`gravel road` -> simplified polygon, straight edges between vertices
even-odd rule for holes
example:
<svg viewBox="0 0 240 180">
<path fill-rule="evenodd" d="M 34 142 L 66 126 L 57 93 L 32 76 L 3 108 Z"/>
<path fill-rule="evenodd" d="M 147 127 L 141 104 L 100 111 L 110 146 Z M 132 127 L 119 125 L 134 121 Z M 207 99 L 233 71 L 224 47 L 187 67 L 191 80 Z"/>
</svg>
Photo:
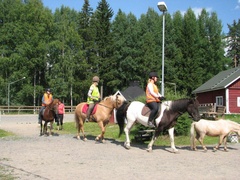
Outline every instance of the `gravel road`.
<svg viewBox="0 0 240 180">
<path fill-rule="evenodd" d="M 199 179 L 203 180 L 236 179 L 240 176 L 240 171 L 238 168 L 240 161 L 240 144 L 228 144 L 229 152 L 224 152 L 221 148 L 218 152 L 213 152 L 209 149 L 205 154 L 201 148 L 197 151 L 191 151 L 189 146 L 177 146 L 180 152 L 179 154 L 169 153 L 170 147 L 154 146 L 152 154 L 145 151 L 145 146 L 133 144 L 131 149 L 127 150 L 123 147 L 123 143 L 119 143 L 113 139 L 107 139 L 105 144 L 94 141 L 94 137 L 86 142 L 74 138 L 75 134 L 44 137 L 39 137 L 39 127 L 37 123 L 37 115 L 0 115 L 0 128 L 18 134 L 18 138 L 9 137 L 0 139 L 0 166 L 3 167 L 17 179 L 30 180 L 64 180 L 68 179 L 75 180 L 82 179 L 95 180 L 106 180 L 115 179 L 119 180 L 128 179 L 134 180 L 161 179 L 169 180 L 174 179 Z M 64 121 L 73 121 L 73 114 L 67 114 Z"/>
</svg>

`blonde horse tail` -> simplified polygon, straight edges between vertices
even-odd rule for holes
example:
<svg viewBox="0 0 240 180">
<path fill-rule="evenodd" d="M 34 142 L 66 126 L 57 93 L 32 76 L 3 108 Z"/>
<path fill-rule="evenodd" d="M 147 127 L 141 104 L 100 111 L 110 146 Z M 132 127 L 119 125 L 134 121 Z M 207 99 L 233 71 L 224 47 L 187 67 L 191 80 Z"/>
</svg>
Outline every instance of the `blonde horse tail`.
<svg viewBox="0 0 240 180">
<path fill-rule="evenodd" d="M 119 134 L 119 138 L 122 134 L 124 129 L 125 120 L 126 116 L 126 112 L 128 108 L 129 104 L 130 105 L 128 102 L 124 102 L 117 110 L 116 115 L 116 119 L 119 126 L 119 131 L 120 129 Z"/>
<path fill-rule="evenodd" d="M 77 112 L 78 114 L 77 109 L 78 111 L 77 107 L 76 107 L 74 119 L 75 119 L 75 125 L 77 129 L 79 126 L 79 118 Z"/>
<path fill-rule="evenodd" d="M 191 125 L 190 132 L 190 138 L 191 148 L 193 149 L 194 148 L 195 134 L 195 123 L 197 122 L 193 122 Z"/>
</svg>

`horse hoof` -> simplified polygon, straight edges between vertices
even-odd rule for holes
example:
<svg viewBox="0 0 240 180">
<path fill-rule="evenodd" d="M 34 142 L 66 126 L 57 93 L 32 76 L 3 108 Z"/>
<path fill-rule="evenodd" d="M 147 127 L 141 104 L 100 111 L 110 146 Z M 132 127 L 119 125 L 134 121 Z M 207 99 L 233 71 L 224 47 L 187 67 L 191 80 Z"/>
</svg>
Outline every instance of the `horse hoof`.
<svg viewBox="0 0 240 180">
<path fill-rule="evenodd" d="M 226 152 L 229 152 L 229 150 L 227 149 L 223 150 Z"/>
<path fill-rule="evenodd" d="M 95 141 L 99 141 L 99 137 L 97 137 L 96 136 Z"/>
<path fill-rule="evenodd" d="M 177 150 L 175 148 L 172 152 L 173 153 L 178 154 L 181 153 Z"/>
<path fill-rule="evenodd" d="M 102 139 L 102 143 L 106 143 L 106 140 L 104 139 Z"/>
<path fill-rule="evenodd" d="M 131 149 L 131 146 L 127 145 L 123 146 L 128 150 Z"/>
<path fill-rule="evenodd" d="M 87 139 L 88 138 L 83 138 L 83 142 L 84 140 L 86 143 Z"/>
<path fill-rule="evenodd" d="M 153 148 L 149 148 L 145 150 L 148 152 L 153 152 L 152 149 Z"/>
</svg>

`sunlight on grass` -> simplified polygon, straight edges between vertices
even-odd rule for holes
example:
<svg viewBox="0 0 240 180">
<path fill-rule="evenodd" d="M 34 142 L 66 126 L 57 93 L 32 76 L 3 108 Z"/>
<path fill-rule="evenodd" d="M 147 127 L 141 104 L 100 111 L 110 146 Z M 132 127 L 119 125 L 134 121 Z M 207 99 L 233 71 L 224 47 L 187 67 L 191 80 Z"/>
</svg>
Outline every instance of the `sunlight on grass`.
<svg viewBox="0 0 240 180">
<path fill-rule="evenodd" d="M 109 139 L 113 139 L 120 142 L 124 142 L 125 140 L 125 133 L 122 134 L 120 138 L 118 137 L 119 133 L 119 128 L 117 124 L 108 124 L 106 128 L 105 137 Z M 85 123 L 84 126 L 85 134 L 88 135 L 95 136 L 100 135 L 101 131 L 97 123 Z M 75 127 L 75 123 L 71 122 L 66 122 L 68 123 L 64 123 L 63 129 L 62 131 L 58 131 L 60 135 L 61 134 L 73 134 L 73 136 L 75 136 L 77 132 L 77 131 Z M 188 136 L 175 136 L 175 145 L 178 146 L 182 146 L 187 145 L 185 146 L 190 146 L 190 135 Z M 170 139 L 168 135 L 169 134 L 165 135 L 160 135 L 153 145 L 157 146 L 170 146 Z M 151 141 L 137 142 L 136 142 L 134 137 L 137 132 L 138 131 L 137 126 L 133 126 L 133 127 L 130 133 L 130 138 L 132 143 L 137 144 L 146 144 L 147 147 L 147 144 Z M 204 143 L 207 145 L 213 144 L 217 144 L 218 140 L 218 137 L 210 137 L 206 136 L 204 139 Z M 198 141 L 196 145 L 199 145 Z M 82 137 L 82 132 L 81 135 Z"/>
</svg>

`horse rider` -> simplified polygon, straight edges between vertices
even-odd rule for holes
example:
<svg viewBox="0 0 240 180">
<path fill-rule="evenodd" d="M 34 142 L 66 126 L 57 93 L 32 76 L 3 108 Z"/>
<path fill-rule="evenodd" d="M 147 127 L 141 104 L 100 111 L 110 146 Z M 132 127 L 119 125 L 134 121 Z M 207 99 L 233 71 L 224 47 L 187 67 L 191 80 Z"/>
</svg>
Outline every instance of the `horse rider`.
<svg viewBox="0 0 240 180">
<path fill-rule="evenodd" d="M 165 98 L 160 94 L 157 86 L 156 83 L 158 79 L 158 74 L 155 72 L 150 72 L 148 82 L 146 89 L 146 104 L 150 109 L 151 110 L 148 121 L 148 125 L 149 127 L 154 128 L 155 126 L 153 122 L 156 115 L 158 111 L 160 102 Z"/>
<path fill-rule="evenodd" d="M 41 124 L 41 115 L 43 111 L 46 107 L 48 105 L 53 101 L 53 96 L 51 92 L 51 89 L 49 88 L 48 87 L 45 91 L 45 92 L 42 97 L 42 105 L 39 111 L 38 123 Z"/>
<path fill-rule="evenodd" d="M 87 102 L 89 106 L 88 108 L 86 117 L 85 122 L 88 122 L 89 121 L 90 115 L 93 109 L 96 102 L 99 102 L 100 98 L 100 93 L 98 87 L 99 80 L 100 80 L 98 76 L 94 76 L 92 80 L 92 85 L 90 87 L 87 96 L 88 94 Z"/>
</svg>

